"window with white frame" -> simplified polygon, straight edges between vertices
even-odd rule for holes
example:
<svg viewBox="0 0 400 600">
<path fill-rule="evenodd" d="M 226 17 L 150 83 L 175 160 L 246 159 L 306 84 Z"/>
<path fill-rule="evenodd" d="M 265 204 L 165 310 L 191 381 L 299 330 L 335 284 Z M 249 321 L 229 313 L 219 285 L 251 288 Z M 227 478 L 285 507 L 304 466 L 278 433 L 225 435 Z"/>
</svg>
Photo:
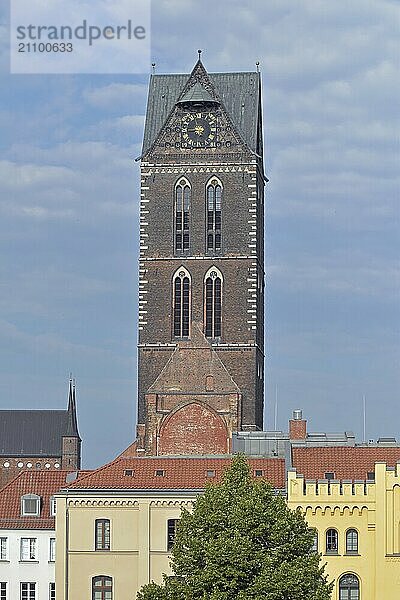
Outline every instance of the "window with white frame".
<svg viewBox="0 0 400 600">
<path fill-rule="evenodd" d="M 3 561 L 8 559 L 8 538 L 6 537 L 0 537 L 0 560 L 4 560 Z"/>
<path fill-rule="evenodd" d="M 34 582 L 21 582 L 20 595 L 20 600 L 36 600 L 36 583 Z"/>
<path fill-rule="evenodd" d="M 7 583 L 5 582 L 0 582 L 0 600 L 7 600 Z"/>
<path fill-rule="evenodd" d="M 56 514 L 56 499 L 55 497 L 51 497 L 50 500 L 50 514 L 51 516 L 55 516 Z"/>
<path fill-rule="evenodd" d="M 55 590 L 55 583 L 50 583 L 49 586 L 49 600 L 54 600 L 56 599 Z"/>
<path fill-rule="evenodd" d="M 28 494 L 21 497 L 21 512 L 22 516 L 40 516 L 40 496 L 33 494 Z"/>
<path fill-rule="evenodd" d="M 21 538 L 20 553 L 20 560 L 25 561 L 36 560 L 37 542 L 36 538 Z"/>
<path fill-rule="evenodd" d="M 55 545 L 56 539 L 54 538 L 50 538 L 49 543 L 49 562 L 55 562 Z"/>
</svg>

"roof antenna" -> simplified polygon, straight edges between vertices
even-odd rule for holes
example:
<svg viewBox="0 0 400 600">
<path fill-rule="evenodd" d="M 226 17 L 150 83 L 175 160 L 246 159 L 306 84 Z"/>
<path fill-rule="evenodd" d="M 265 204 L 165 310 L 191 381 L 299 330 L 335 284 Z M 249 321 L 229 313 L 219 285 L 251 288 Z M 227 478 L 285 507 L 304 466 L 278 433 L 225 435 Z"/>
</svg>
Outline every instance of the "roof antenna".
<svg viewBox="0 0 400 600">
<path fill-rule="evenodd" d="M 201 61 L 201 57 L 202 51 L 200 48 L 198 51 L 198 61 L 202 62 Z"/>
<path fill-rule="evenodd" d="M 152 69 L 152 74 L 155 74 L 155 70 L 156 64 L 154 61 L 151 65 Z"/>
<path fill-rule="evenodd" d="M 363 443 L 366 443 L 367 439 L 366 438 L 366 397 L 364 393 L 363 398 Z"/>
<path fill-rule="evenodd" d="M 258 74 L 260 71 L 260 67 L 259 69 L 260 65 L 260 63 L 258 60 L 256 63 L 256 69 Z"/>
</svg>

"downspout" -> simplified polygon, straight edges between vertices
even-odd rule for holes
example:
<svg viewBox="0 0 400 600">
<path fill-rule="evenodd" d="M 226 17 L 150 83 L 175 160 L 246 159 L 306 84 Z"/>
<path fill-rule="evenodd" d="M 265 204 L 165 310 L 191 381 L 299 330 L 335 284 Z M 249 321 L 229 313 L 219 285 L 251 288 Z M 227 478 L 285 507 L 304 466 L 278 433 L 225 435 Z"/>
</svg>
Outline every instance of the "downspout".
<svg viewBox="0 0 400 600">
<path fill-rule="evenodd" d="M 66 548 L 65 561 L 65 600 L 69 600 L 69 518 L 68 499 L 66 500 L 65 527 Z"/>
</svg>

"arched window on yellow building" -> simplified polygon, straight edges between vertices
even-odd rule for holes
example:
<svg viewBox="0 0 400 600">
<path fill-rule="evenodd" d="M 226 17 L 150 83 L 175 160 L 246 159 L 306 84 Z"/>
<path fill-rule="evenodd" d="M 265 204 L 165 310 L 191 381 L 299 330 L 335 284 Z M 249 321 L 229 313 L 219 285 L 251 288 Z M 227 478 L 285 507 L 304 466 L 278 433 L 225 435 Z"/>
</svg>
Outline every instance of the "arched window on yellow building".
<svg viewBox="0 0 400 600">
<path fill-rule="evenodd" d="M 360 600 L 360 587 L 359 580 L 357 576 L 353 574 L 346 574 L 342 575 L 339 581 L 339 600 Z"/>
</svg>

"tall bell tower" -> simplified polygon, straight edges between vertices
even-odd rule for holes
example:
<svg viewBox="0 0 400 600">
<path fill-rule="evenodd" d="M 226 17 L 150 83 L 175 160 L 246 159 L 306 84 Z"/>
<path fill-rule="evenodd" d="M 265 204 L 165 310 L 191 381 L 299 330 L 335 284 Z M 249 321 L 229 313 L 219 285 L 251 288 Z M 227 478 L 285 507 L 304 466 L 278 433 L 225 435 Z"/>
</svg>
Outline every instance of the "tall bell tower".
<svg viewBox="0 0 400 600">
<path fill-rule="evenodd" d="M 200 56 L 191 74 L 151 75 L 141 165 L 139 301 L 139 372 L 137 446 L 138 453 L 156 455 L 229 453 L 232 431 L 263 429 L 264 363 L 264 181 L 260 74 L 256 72 L 207 73 Z"/>
</svg>

